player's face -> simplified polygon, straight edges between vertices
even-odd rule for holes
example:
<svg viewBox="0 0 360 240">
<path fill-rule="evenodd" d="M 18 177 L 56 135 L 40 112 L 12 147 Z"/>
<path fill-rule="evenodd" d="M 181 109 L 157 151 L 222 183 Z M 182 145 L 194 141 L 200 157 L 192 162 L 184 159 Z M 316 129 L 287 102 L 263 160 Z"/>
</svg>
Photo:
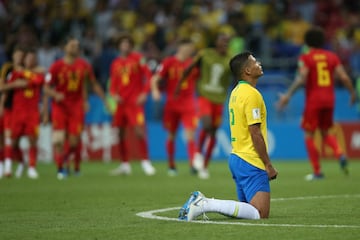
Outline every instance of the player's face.
<svg viewBox="0 0 360 240">
<path fill-rule="evenodd" d="M 12 56 L 13 64 L 17 66 L 19 66 L 23 65 L 24 55 L 25 55 L 23 51 L 21 50 L 16 50 L 13 54 Z"/>
<path fill-rule="evenodd" d="M 126 55 L 130 53 L 132 50 L 132 46 L 131 42 L 127 39 L 122 40 L 119 44 L 119 49 L 121 53 Z"/>
<path fill-rule="evenodd" d="M 78 56 L 80 48 L 79 43 L 79 41 L 75 39 L 71 39 L 73 40 L 69 40 L 65 46 L 65 53 L 69 55 L 74 57 Z"/>
<path fill-rule="evenodd" d="M 228 46 L 230 41 L 230 37 L 225 35 L 220 35 L 217 40 L 216 45 L 216 46 L 218 50 L 221 54 L 226 54 L 227 50 L 228 50 Z"/>
<path fill-rule="evenodd" d="M 186 44 L 182 44 L 184 45 L 180 46 L 180 51 L 182 51 L 186 59 L 187 58 L 188 58 L 192 56 L 195 50 L 194 44 L 192 43 L 188 43 Z"/>
<path fill-rule="evenodd" d="M 262 67 L 260 62 L 256 60 L 256 58 L 254 56 L 250 55 L 249 57 L 249 61 L 248 65 L 252 76 L 256 78 L 257 78 L 263 75 L 263 72 Z"/>
<path fill-rule="evenodd" d="M 28 52 L 30 53 L 27 53 L 24 60 L 24 64 L 25 68 L 32 68 L 36 66 L 37 64 L 36 54 L 32 52 Z"/>
</svg>

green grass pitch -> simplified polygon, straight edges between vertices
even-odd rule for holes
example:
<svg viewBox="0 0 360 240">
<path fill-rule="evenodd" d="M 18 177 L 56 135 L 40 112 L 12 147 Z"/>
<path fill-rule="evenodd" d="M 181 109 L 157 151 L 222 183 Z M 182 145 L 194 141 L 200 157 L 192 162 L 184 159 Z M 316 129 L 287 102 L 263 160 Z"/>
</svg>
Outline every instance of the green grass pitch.
<svg viewBox="0 0 360 240">
<path fill-rule="evenodd" d="M 195 239 L 311 239 L 360 239 L 360 161 L 350 161 L 350 176 L 343 176 L 336 161 L 322 161 L 325 180 L 310 182 L 303 181 L 305 175 L 309 173 L 310 167 L 306 161 L 274 161 L 274 165 L 279 171 L 278 179 L 271 183 L 272 193 L 271 217 L 266 220 L 251 221 L 232 219 L 216 214 L 208 214 L 210 221 L 220 221 L 225 225 L 204 224 L 148 219 L 135 216 L 138 212 L 181 206 L 193 190 L 200 190 L 208 197 L 214 197 L 224 199 L 236 199 L 235 188 L 225 161 L 213 161 L 210 167 L 211 178 L 207 180 L 200 180 L 196 177 L 190 176 L 188 166 L 185 162 L 178 163 L 179 173 L 178 177 L 168 177 L 165 162 L 155 162 L 157 175 L 150 177 L 143 175 L 139 163 L 133 162 L 133 175 L 113 177 L 107 173 L 119 163 L 83 163 L 82 176 L 69 178 L 63 181 L 57 181 L 55 174 L 55 165 L 39 164 L 40 180 L 30 180 L 25 176 L 21 179 L 0 179 L 0 239 L 113 239 L 168 239 L 172 240 Z M 176 218 L 178 211 L 169 211 L 156 214 L 160 216 Z M 229 225 L 235 222 L 256 223 L 256 225 Z M 306 198 L 310 196 L 321 196 L 318 198 Z M 281 202 L 278 198 L 285 198 Z"/>
</svg>

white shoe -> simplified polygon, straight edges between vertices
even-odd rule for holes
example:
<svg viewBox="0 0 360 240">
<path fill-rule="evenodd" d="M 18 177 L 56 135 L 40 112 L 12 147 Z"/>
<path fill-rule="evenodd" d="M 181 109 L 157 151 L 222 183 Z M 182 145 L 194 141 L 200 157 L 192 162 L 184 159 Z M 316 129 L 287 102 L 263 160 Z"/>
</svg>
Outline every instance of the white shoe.
<svg viewBox="0 0 360 240">
<path fill-rule="evenodd" d="M 128 163 L 121 163 L 120 166 L 114 169 L 110 172 L 110 175 L 114 176 L 123 175 L 130 175 L 132 171 L 131 168 L 130 164 Z"/>
<path fill-rule="evenodd" d="M 201 169 L 203 170 L 199 170 L 198 173 L 198 177 L 201 179 L 209 179 L 210 177 L 210 175 L 207 169 Z"/>
<path fill-rule="evenodd" d="M 156 169 L 154 168 L 149 160 L 143 160 L 141 163 L 142 168 L 145 174 L 149 176 L 151 176 L 155 174 L 156 173 Z"/>
<path fill-rule="evenodd" d="M 29 167 L 27 172 L 27 176 L 31 179 L 38 179 L 39 177 L 39 176 L 35 168 L 33 167 Z"/>
<path fill-rule="evenodd" d="M 21 178 L 23 174 L 24 169 L 24 165 L 23 163 L 19 163 L 15 172 L 15 177 L 17 178 Z"/>
<path fill-rule="evenodd" d="M 196 191 L 192 193 L 190 197 L 180 210 L 179 217 L 180 220 L 191 221 L 195 219 L 202 214 L 206 214 L 205 213 L 203 208 L 203 204 L 206 202 L 206 198 L 200 191 Z M 208 218 L 205 215 L 204 216 L 204 218 Z"/>
<path fill-rule="evenodd" d="M 3 178 L 4 172 L 4 166 L 3 162 L 0 162 L 0 179 Z"/>
<path fill-rule="evenodd" d="M 196 154 L 195 152 L 193 163 L 193 167 L 198 171 L 200 171 L 204 169 L 204 158 L 202 154 L 198 152 Z"/>
<path fill-rule="evenodd" d="M 7 177 L 11 177 L 12 173 L 12 161 L 8 159 L 6 159 L 4 163 L 4 175 Z"/>
</svg>

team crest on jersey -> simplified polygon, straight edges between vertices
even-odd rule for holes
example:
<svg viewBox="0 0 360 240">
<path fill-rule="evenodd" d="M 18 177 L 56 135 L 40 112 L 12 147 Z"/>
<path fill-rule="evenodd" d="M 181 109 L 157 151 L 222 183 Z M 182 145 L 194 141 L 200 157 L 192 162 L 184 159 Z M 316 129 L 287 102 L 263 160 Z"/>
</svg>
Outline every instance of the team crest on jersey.
<svg viewBox="0 0 360 240">
<path fill-rule="evenodd" d="M 253 119 L 260 119 L 260 109 L 258 108 L 254 108 L 253 110 L 252 108 Z"/>
</svg>

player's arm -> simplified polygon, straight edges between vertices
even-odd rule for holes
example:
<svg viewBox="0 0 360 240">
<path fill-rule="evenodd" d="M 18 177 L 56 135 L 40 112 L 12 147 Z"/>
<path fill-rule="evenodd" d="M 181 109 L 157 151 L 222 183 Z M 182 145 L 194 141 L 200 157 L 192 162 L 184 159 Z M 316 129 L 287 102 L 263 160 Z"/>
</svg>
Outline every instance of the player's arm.
<svg viewBox="0 0 360 240">
<path fill-rule="evenodd" d="M 277 175 L 278 174 L 276 170 L 272 165 L 270 159 L 268 155 L 264 138 L 261 132 L 260 123 L 256 123 L 256 124 L 249 125 L 249 130 L 254 147 L 259 156 L 263 162 L 264 164 L 269 177 L 269 179 L 275 179 Z"/>
<path fill-rule="evenodd" d="M 310 70 L 306 67 L 305 66 L 298 68 L 298 70 L 295 79 L 288 89 L 286 93 L 284 94 L 280 94 L 280 98 L 278 102 L 277 103 L 277 108 L 281 110 L 282 109 L 287 105 L 290 99 L 297 90 L 305 84 L 309 71 Z"/>
<path fill-rule="evenodd" d="M 159 73 L 155 73 L 152 77 L 150 81 L 150 82 L 152 97 L 155 101 L 159 101 L 161 98 L 161 93 L 159 88 L 159 84 L 162 79 Z"/>
<path fill-rule="evenodd" d="M 343 84 L 348 90 L 351 96 L 350 101 L 351 104 L 354 104 L 356 100 L 356 92 L 354 88 L 350 78 L 348 74 L 346 72 L 343 66 L 343 65 L 339 64 L 335 69 L 335 73 L 339 78 Z"/>
<path fill-rule="evenodd" d="M 115 61 L 113 61 L 110 68 L 110 77 L 109 82 L 110 80 L 109 87 L 109 94 L 113 100 L 117 103 L 121 103 L 122 102 L 122 98 L 118 90 L 119 88 L 120 81 L 117 75 L 116 68 L 117 70 L 117 67 Z"/>
<path fill-rule="evenodd" d="M 23 88 L 29 85 L 29 82 L 21 77 L 10 73 L 9 76 L 8 81 L 1 86 L 0 90 L 1 92 L 5 92 L 13 90 L 19 88 Z"/>
<path fill-rule="evenodd" d="M 43 90 L 46 95 L 50 98 L 52 98 L 57 102 L 62 101 L 64 98 L 65 97 L 64 94 L 61 93 L 56 91 L 54 87 L 52 85 L 52 79 L 53 77 L 51 73 L 47 73 L 49 74 L 46 74 L 44 87 Z"/>
<path fill-rule="evenodd" d="M 144 104 L 145 100 L 146 101 L 148 94 L 151 90 L 151 71 L 146 62 L 143 58 L 141 61 L 142 62 L 141 67 L 142 72 L 142 76 L 144 80 L 143 88 L 140 94 L 137 99 L 137 104 L 140 105 Z"/>
<path fill-rule="evenodd" d="M 200 66 L 201 62 L 201 56 L 198 56 L 193 62 L 193 63 L 188 66 L 184 71 L 176 87 L 175 94 L 176 95 L 178 95 L 180 91 L 182 84 L 186 79 L 194 68 Z"/>
</svg>

